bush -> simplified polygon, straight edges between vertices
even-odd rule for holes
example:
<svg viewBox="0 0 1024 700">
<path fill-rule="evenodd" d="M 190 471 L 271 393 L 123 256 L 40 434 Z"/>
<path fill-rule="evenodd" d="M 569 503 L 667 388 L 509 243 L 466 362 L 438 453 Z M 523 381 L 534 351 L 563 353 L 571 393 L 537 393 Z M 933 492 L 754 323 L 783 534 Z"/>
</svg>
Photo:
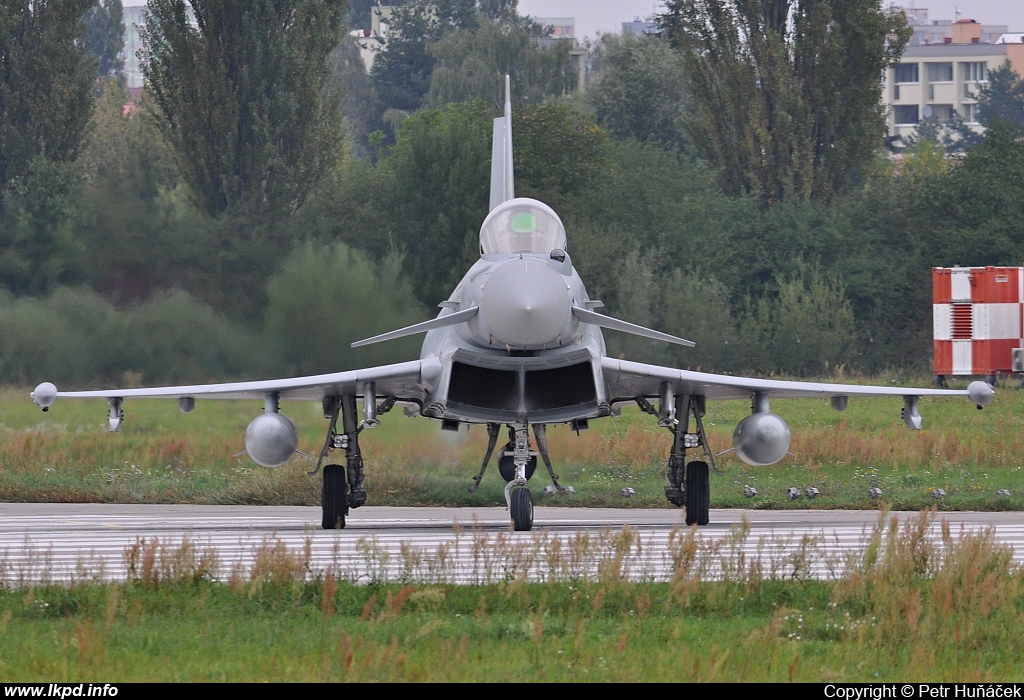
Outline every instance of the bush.
<svg viewBox="0 0 1024 700">
<path fill-rule="evenodd" d="M 0 298 L 0 381 L 30 384 L 45 380 L 80 386 L 99 382 L 124 381 L 126 372 L 136 375 L 129 381 L 160 382 L 182 382 L 234 377 L 264 372 L 271 363 L 260 356 L 253 336 L 180 290 L 157 296 L 144 303 L 119 310 L 95 293 L 86 289 L 60 288 L 47 298 L 17 298 L 4 294 Z"/>
<path fill-rule="evenodd" d="M 408 282 L 401 278 L 402 257 L 392 252 L 378 267 L 366 256 L 339 243 L 331 246 L 306 245 L 295 250 L 269 284 L 265 329 L 270 344 L 287 365 L 290 371 L 301 374 L 328 372 L 413 359 L 417 357 L 422 335 L 413 336 L 366 348 L 352 349 L 351 342 L 426 320 L 428 314 L 415 299 Z"/>
<path fill-rule="evenodd" d="M 736 342 L 737 334 L 730 306 L 728 289 L 713 277 L 701 271 L 684 272 L 676 268 L 667 280 L 662 315 L 662 330 L 697 343 L 694 349 L 669 345 L 670 357 L 669 362 L 674 366 L 702 371 L 731 373 L 738 369 L 738 359 L 732 349 Z"/>
<path fill-rule="evenodd" d="M 855 337 L 853 312 L 842 285 L 816 270 L 804 268 L 792 276 L 777 278 L 777 292 L 749 302 L 740 324 L 741 332 L 739 340 L 745 366 L 760 373 L 780 372 L 819 376 L 846 362 Z"/>
</svg>

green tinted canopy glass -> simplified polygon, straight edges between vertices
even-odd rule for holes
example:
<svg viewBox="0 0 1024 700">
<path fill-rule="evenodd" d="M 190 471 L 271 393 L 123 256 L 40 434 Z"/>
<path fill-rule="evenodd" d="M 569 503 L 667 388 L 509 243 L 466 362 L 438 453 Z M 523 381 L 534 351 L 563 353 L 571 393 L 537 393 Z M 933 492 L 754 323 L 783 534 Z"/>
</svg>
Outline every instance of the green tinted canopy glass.
<svg viewBox="0 0 1024 700">
<path fill-rule="evenodd" d="M 511 218 L 511 227 L 514 232 L 519 233 L 526 233 L 533 232 L 536 228 L 536 220 L 532 213 L 526 212 L 515 213 Z"/>
</svg>

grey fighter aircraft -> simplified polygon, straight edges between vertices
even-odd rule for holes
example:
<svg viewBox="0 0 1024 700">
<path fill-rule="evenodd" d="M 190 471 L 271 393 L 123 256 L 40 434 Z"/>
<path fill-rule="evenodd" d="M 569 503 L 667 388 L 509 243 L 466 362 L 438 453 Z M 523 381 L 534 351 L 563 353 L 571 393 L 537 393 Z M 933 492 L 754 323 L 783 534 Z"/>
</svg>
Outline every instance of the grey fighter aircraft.
<svg viewBox="0 0 1024 700">
<path fill-rule="evenodd" d="M 990 385 L 976 381 L 965 391 L 830 384 L 733 377 L 638 363 L 607 357 L 602 328 L 684 345 L 691 342 L 597 313 L 601 303 L 590 298 L 569 256 L 564 224 L 551 208 L 538 200 L 514 197 L 511 110 L 507 78 L 504 116 L 494 120 L 490 208 L 479 234 L 481 257 L 467 272 L 434 319 L 355 343 L 364 345 L 425 332 L 420 360 L 316 376 L 219 384 L 61 393 L 50 382 L 38 385 L 31 397 L 46 412 L 57 398 L 105 398 L 109 406 L 109 429 L 117 432 L 123 419 L 123 400 L 146 397 L 178 398 L 181 411 L 191 412 L 197 399 L 264 399 L 264 413 L 255 417 L 245 432 L 246 451 L 257 464 L 280 467 L 297 452 L 297 430 L 279 410 L 281 400 L 321 401 L 328 428 L 316 471 L 334 449 L 344 451 L 346 463 L 323 466 L 323 528 L 343 528 L 350 509 L 363 505 L 367 497 L 359 432 L 379 424 L 379 416 L 400 404 L 409 415 L 439 419 L 442 429 L 457 430 L 461 424 L 485 424 L 489 440 L 482 466 L 469 489 L 475 492 L 505 425 L 509 438 L 498 456 L 498 469 L 506 482 L 505 497 L 514 530 L 529 531 L 533 524 L 533 500 L 528 482 L 541 456 L 556 488 L 564 491 L 552 469 L 544 429 L 551 424 L 568 424 L 580 431 L 592 420 L 614 414 L 625 404 L 636 404 L 674 435 L 667 465 L 666 497 L 674 506 L 685 506 L 687 524 L 708 524 L 710 496 L 709 465 L 715 466 L 702 421 L 707 400 L 734 399 L 751 400 L 753 412 L 735 428 L 733 452 L 748 465 L 771 465 L 786 456 L 792 437 L 787 423 L 769 409 L 771 398 L 810 397 L 827 398 L 835 410 L 844 410 L 849 396 L 902 396 L 902 418 L 911 429 L 920 429 L 920 396 L 966 396 L 980 408 L 993 397 Z M 690 451 L 698 453 L 698 459 L 687 460 Z M 537 450 L 531 449 L 530 426 Z"/>
</svg>

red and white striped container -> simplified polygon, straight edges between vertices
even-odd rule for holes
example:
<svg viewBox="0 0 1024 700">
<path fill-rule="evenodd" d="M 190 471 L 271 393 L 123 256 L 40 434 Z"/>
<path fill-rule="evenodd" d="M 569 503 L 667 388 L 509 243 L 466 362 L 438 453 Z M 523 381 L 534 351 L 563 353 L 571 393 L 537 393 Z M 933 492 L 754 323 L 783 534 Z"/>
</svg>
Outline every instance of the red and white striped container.
<svg viewBox="0 0 1024 700">
<path fill-rule="evenodd" d="M 934 372 L 937 378 L 952 375 L 983 375 L 991 377 L 1012 371 L 1012 350 L 1024 346 L 1024 267 L 990 267 L 973 267 L 933 268 Z"/>
</svg>

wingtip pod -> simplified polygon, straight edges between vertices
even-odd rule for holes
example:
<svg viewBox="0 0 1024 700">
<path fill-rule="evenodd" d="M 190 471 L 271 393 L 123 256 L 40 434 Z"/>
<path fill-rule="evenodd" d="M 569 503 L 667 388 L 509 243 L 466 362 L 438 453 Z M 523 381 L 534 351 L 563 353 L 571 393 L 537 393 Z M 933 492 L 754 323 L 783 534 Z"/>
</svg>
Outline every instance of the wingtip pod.
<svg viewBox="0 0 1024 700">
<path fill-rule="evenodd" d="M 974 381 L 967 388 L 968 395 L 972 402 L 976 404 L 979 409 L 982 408 L 990 402 L 994 395 L 994 390 L 992 386 L 984 381 Z"/>
<path fill-rule="evenodd" d="M 30 395 L 34 403 L 45 411 L 54 403 L 57 397 L 57 389 L 55 385 L 49 382 L 43 382 L 36 387 Z"/>
</svg>

